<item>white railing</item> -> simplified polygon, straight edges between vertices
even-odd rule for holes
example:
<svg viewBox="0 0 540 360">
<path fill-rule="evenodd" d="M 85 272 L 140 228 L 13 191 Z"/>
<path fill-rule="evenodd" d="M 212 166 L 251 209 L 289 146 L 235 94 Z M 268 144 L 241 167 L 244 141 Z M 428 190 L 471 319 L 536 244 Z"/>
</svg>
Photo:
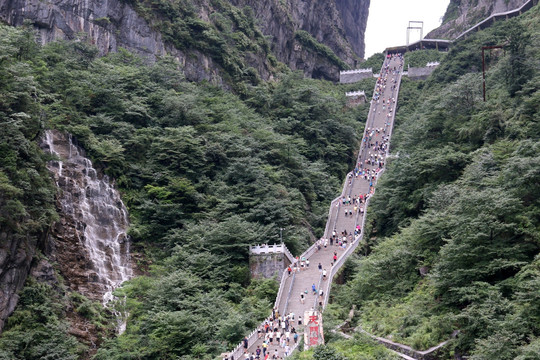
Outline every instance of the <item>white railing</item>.
<svg viewBox="0 0 540 360">
<path fill-rule="evenodd" d="M 348 70 L 340 71 L 340 75 L 352 74 L 361 73 L 367 73 L 372 72 L 372 68 L 368 68 L 364 69 L 358 69 Z"/>
<path fill-rule="evenodd" d="M 283 242 L 279 244 L 275 244 L 271 245 L 266 244 L 256 245 L 250 245 L 249 250 L 250 254 L 261 255 L 259 254 L 276 253 L 283 253 L 288 259 L 291 263 L 294 263 L 295 259 L 291 252 L 289 250 Z"/>
<path fill-rule="evenodd" d="M 294 257 L 287 247 L 284 244 L 285 251 L 284 249 L 284 253 L 288 259 L 291 263 L 291 264 L 295 262 L 295 258 Z"/>
<path fill-rule="evenodd" d="M 268 244 L 254 245 L 250 246 L 249 249 L 250 253 L 254 254 L 273 253 L 284 253 L 284 249 L 285 247 L 283 243 L 279 244 L 275 244 L 269 245 Z"/>
<path fill-rule="evenodd" d="M 357 96 L 365 96 L 365 91 L 361 90 L 363 91 L 359 91 L 347 92 L 344 94 L 348 97 Z"/>
<path fill-rule="evenodd" d="M 336 207 L 337 207 L 336 202 L 338 205 L 340 200 L 341 202 L 341 197 L 339 197 L 332 200 L 331 205 L 329 211 L 328 219 L 326 223 L 324 234 L 323 236 L 327 239 L 329 238 L 329 236 L 330 220 L 332 216 L 332 212 L 335 206 Z M 339 209 L 335 210 L 338 211 L 339 211 Z"/>
<path fill-rule="evenodd" d="M 287 269 L 286 268 L 283 272 L 283 274 L 281 280 L 280 285 L 277 296 L 276 295 L 276 300 L 274 304 L 274 308 L 276 308 L 278 307 L 286 284 L 286 280 L 288 275 Z"/>
<path fill-rule="evenodd" d="M 294 286 L 295 277 L 296 275 L 296 271 L 295 271 L 292 276 L 291 284 L 290 284 L 287 297 L 285 301 L 285 303 L 282 314 L 283 314 L 284 317 L 287 313 L 288 304 L 291 296 L 293 286 Z"/>
</svg>

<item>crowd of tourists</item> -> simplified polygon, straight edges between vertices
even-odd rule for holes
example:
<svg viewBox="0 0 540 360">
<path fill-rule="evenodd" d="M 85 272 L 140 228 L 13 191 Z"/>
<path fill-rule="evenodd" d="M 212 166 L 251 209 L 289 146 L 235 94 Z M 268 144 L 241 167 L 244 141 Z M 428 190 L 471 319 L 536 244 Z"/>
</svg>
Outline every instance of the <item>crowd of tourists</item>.
<svg viewBox="0 0 540 360">
<path fill-rule="evenodd" d="M 270 359 L 275 360 L 283 358 L 278 349 L 281 348 L 285 357 L 289 355 L 291 351 L 299 341 L 299 335 L 296 330 L 295 325 L 296 320 L 300 326 L 302 321 L 301 315 L 297 317 L 292 312 L 284 316 L 280 315 L 277 309 L 273 309 L 272 314 L 257 330 L 257 338 L 262 340 L 262 344 L 255 347 L 252 351 L 248 351 L 249 347 L 249 340 L 246 336 L 242 341 L 244 352 L 242 358 L 236 359 L 232 356 L 226 356 L 224 360 L 266 360 Z M 274 348 L 272 351 L 270 347 Z"/>
</svg>

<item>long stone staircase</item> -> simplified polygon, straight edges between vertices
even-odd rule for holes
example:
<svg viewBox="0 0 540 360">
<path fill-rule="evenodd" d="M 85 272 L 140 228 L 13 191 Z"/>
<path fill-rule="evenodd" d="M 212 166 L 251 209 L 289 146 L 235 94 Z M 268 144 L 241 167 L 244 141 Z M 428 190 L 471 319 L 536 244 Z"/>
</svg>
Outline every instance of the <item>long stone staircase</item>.
<svg viewBox="0 0 540 360">
<path fill-rule="evenodd" d="M 278 293 L 274 307 L 280 315 L 295 313 L 295 321 L 291 324 L 299 334 L 303 334 L 303 325 L 298 325 L 298 316 L 303 316 L 305 311 L 314 310 L 323 310 L 327 304 L 333 278 L 362 240 L 365 218 L 370 199 L 374 192 L 377 180 L 384 170 L 389 151 L 389 145 L 393 127 L 395 111 L 403 67 L 403 58 L 398 55 L 392 55 L 385 60 L 375 87 L 367 121 L 355 168 L 346 177 L 341 195 L 331 202 L 324 237 L 297 258 L 309 260 L 309 267 L 300 268 L 289 275 L 287 269 L 283 272 Z M 248 346 L 247 353 L 252 355 L 258 347 L 262 348 L 264 336 L 259 337 L 257 330 L 262 328 L 264 322 L 247 337 Z M 237 360 L 246 358 L 242 342 L 230 353 L 225 358 L 229 360 Z M 276 349 L 280 357 L 286 357 L 284 349 L 274 342 L 268 349 L 268 353 L 273 355 Z M 318 269 L 319 262 L 327 273 L 327 278 L 323 279 L 322 271 Z M 300 302 L 300 294 L 306 291 L 305 302 Z M 299 344 L 292 342 L 290 352 Z M 316 294 L 311 291 L 313 285 L 317 288 Z M 320 289 L 323 295 L 319 296 Z M 334 262 L 334 254 L 337 258 Z"/>
</svg>

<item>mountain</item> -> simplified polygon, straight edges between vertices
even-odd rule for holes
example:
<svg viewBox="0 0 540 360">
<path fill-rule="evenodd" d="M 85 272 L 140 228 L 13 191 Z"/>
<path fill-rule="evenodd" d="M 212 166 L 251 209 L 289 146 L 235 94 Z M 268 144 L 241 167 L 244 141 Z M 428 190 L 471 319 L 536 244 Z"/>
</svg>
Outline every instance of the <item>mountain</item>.
<svg viewBox="0 0 540 360">
<path fill-rule="evenodd" d="M 376 86 L 374 77 L 350 86 L 304 77 L 305 72 L 321 77 L 348 64 L 337 55 L 354 50 L 350 23 L 340 15 L 348 2 L 300 3 L 297 16 L 287 7 L 293 2 L 279 1 L 283 14 L 276 14 L 288 26 L 265 24 L 264 4 L 210 0 L 161 0 L 115 3 L 133 15 L 74 20 L 87 25 L 98 23 L 109 35 L 95 38 L 73 33 L 74 41 L 44 39 L 71 7 L 59 0 L 54 4 L 40 2 L 28 7 L 5 1 L 3 8 L 42 12 L 51 23 L 18 26 L 0 25 L 0 307 L 3 331 L 0 337 L 0 359 L 212 359 L 233 348 L 269 314 L 278 289 L 277 279 L 251 280 L 249 273 L 249 245 L 279 242 L 280 234 L 292 253 L 299 254 L 323 234 L 330 201 L 340 192 L 343 178 L 354 166 L 370 105 L 348 106 L 345 91 Z M 497 23 L 455 43 L 448 53 L 439 54 L 441 64 L 426 81 L 403 80 L 398 100 L 390 160 L 371 201 L 360 256 L 346 265 L 325 314 L 325 330 L 342 323 L 353 305 L 357 306 L 352 326 L 424 350 L 454 335 L 440 359 L 535 359 L 540 345 L 539 257 L 540 157 L 538 45 L 540 10 L 538 5 L 521 16 Z M 97 40 L 123 36 L 118 24 L 133 16 L 181 56 L 152 56 L 143 45 L 135 53 L 119 48 L 105 52 Z M 296 359 L 394 359 L 385 350 L 356 336 L 347 340 L 328 335 L 325 348 L 296 354 Z M 504 50 L 486 55 L 486 102 L 482 98 L 481 58 L 478 49 L 485 44 L 507 44 Z M 271 31 L 287 33 L 296 55 L 269 38 Z M 337 16 L 335 33 L 315 21 L 314 14 Z M 295 72 L 277 57 L 309 64 Z M 123 265 L 129 256 L 131 268 L 105 274 L 117 261 Z M 431 55 L 419 51 L 403 55 L 408 63 Z M 96 253 L 112 260 L 89 262 Z M 321 37 L 339 34 L 349 42 Z M 114 288 L 115 301 L 102 306 Z M 109 236 L 105 228 L 118 230 Z"/>
<path fill-rule="evenodd" d="M 367 23 L 370 1 L 366 0 L 353 1 L 349 0 L 315 1 L 291 0 L 286 1 L 274 0 L 267 1 L 247 0 L 231 0 L 232 3 L 239 7 L 248 6 L 252 8 L 263 33 L 271 38 L 272 48 L 278 59 L 286 64 L 292 69 L 302 70 L 307 74 L 313 74 L 317 77 L 332 78 L 331 70 L 324 63 L 320 63 L 314 58 L 310 58 L 304 46 L 295 39 L 295 33 L 299 30 L 306 31 L 318 42 L 327 46 L 341 59 L 351 66 L 355 66 L 358 60 L 364 58 L 364 35 Z"/>
<path fill-rule="evenodd" d="M 438 39 L 453 39 L 474 25 L 495 13 L 499 13 L 509 11 L 518 8 L 528 0 L 451 0 L 443 19 L 443 23 L 441 26 L 427 34 L 425 38 Z"/>
<path fill-rule="evenodd" d="M 43 44 L 56 39 L 87 39 L 96 45 L 102 55 L 124 48 L 154 61 L 158 57 L 169 54 L 177 60 L 187 79 L 195 81 L 205 80 L 221 85 L 255 75 L 265 80 L 272 78 L 276 71 L 276 59 L 294 69 L 302 70 L 306 76 L 338 80 L 340 68 L 354 65 L 363 55 L 364 47 L 363 36 L 367 22 L 369 0 L 356 1 L 338 0 L 325 2 L 290 0 L 253 1 L 243 0 L 180 1 L 174 4 L 167 1 L 129 0 L 85 1 L 69 0 L 51 1 L 29 0 L 0 0 L 0 19 L 9 24 L 19 26 L 28 20 L 39 32 L 40 40 Z M 305 30 L 309 36 L 297 36 L 297 30 Z M 268 46 L 266 37 L 270 38 L 271 52 Z"/>
</svg>

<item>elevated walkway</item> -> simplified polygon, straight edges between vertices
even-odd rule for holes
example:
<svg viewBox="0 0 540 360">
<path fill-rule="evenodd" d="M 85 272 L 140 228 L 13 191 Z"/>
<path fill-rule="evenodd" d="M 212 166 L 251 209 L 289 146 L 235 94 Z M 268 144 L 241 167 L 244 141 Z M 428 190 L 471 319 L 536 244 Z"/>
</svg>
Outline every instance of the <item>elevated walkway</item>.
<svg viewBox="0 0 540 360">
<path fill-rule="evenodd" d="M 437 39 L 423 39 L 407 45 L 386 48 L 384 54 L 391 54 L 402 53 L 410 51 L 429 49 L 434 49 L 440 51 L 448 51 L 453 42 L 466 37 L 472 33 L 488 28 L 497 22 L 495 21 L 507 20 L 513 17 L 521 15 L 524 12 L 529 10 L 534 6 L 538 4 L 538 0 L 529 0 L 521 6 L 513 10 L 505 12 L 493 14 L 485 19 L 479 22 L 463 32 L 454 39 L 453 40 Z"/>
</svg>

